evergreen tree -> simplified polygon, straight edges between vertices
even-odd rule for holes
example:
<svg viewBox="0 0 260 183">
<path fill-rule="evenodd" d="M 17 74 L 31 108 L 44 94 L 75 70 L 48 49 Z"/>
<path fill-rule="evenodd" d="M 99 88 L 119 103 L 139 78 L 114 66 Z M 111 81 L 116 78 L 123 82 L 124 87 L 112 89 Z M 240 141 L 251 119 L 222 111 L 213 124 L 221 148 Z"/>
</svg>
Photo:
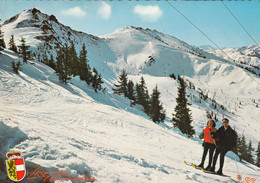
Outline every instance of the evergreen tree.
<svg viewBox="0 0 260 183">
<path fill-rule="evenodd" d="M 64 58 L 64 54 L 62 50 L 63 50 L 63 48 L 59 48 L 57 52 L 56 63 L 57 64 L 56 67 L 56 71 L 59 76 L 59 80 L 62 82 L 63 81 L 64 73 L 64 64 L 63 62 Z"/>
<path fill-rule="evenodd" d="M 63 59 L 64 65 L 64 76 L 63 81 L 66 85 L 67 81 L 67 80 L 71 79 L 70 64 L 70 57 L 69 48 L 67 44 L 66 44 L 63 50 L 64 50 L 64 61 Z"/>
<path fill-rule="evenodd" d="M 241 163 L 242 160 L 242 155 L 241 157 L 242 153 L 241 155 L 242 149 L 241 151 L 242 147 L 242 138 L 239 136 L 238 135 L 237 142 L 236 146 L 234 150 L 234 153 L 237 154 L 240 160 Z"/>
<path fill-rule="evenodd" d="M 69 75 L 73 75 L 74 76 L 79 75 L 79 61 L 75 47 L 73 42 L 72 41 L 69 49 L 69 59 L 68 57 L 69 61 L 68 60 L 69 64 L 68 62 L 69 65 Z"/>
<path fill-rule="evenodd" d="M 21 66 L 21 64 L 19 60 L 18 63 L 14 64 L 16 63 L 13 61 L 12 62 L 11 65 L 12 63 L 12 68 L 15 73 L 18 74 L 20 73 L 18 72 L 22 70 L 23 69 L 19 66 Z"/>
<path fill-rule="evenodd" d="M 136 103 L 141 105 L 144 107 L 144 111 L 147 115 L 149 112 L 149 106 L 150 98 L 148 93 L 148 89 L 147 89 L 145 81 L 143 77 L 142 76 L 139 84 L 136 84 Z"/>
<path fill-rule="evenodd" d="M 86 79 L 85 77 L 85 80 L 88 85 L 90 85 L 90 84 L 92 81 L 93 80 L 92 75 L 91 68 L 89 64 L 86 64 L 85 75 Z"/>
<path fill-rule="evenodd" d="M 22 36 L 21 41 L 22 43 L 19 47 L 18 45 L 19 49 L 19 55 L 20 53 L 23 59 L 23 63 L 27 63 L 27 62 L 30 57 L 30 51 L 27 49 L 31 46 L 27 45 L 26 46 L 26 42 L 24 38 Z"/>
<path fill-rule="evenodd" d="M 15 53 L 19 53 L 18 52 L 16 45 L 14 41 L 14 37 L 12 34 L 9 42 L 9 49 L 15 52 Z"/>
<path fill-rule="evenodd" d="M 49 59 L 48 65 L 55 70 L 56 70 L 56 65 L 54 61 L 53 55 L 51 53 L 50 57 L 50 61 Z"/>
<path fill-rule="evenodd" d="M 202 131 L 199 135 L 200 140 L 201 139 L 204 139 L 204 129 L 202 129 Z"/>
<path fill-rule="evenodd" d="M 46 51 L 43 51 L 42 60 L 43 63 L 47 65 L 49 62 L 48 57 Z"/>
<path fill-rule="evenodd" d="M 135 95 L 134 84 L 132 80 L 129 80 L 127 86 L 127 96 L 126 97 L 130 99 L 134 104 L 136 99 Z"/>
<path fill-rule="evenodd" d="M 101 84 L 103 83 L 102 78 L 100 74 L 98 74 L 98 71 L 94 68 L 93 67 L 92 82 L 92 86 L 94 89 L 96 93 L 98 91 L 96 90 L 101 90 L 102 88 Z"/>
<path fill-rule="evenodd" d="M 168 76 L 172 78 L 175 80 L 176 80 L 176 77 L 174 73 L 173 73 Z"/>
<path fill-rule="evenodd" d="M 238 135 L 235 127 L 233 128 L 235 133 L 237 137 L 237 142 L 235 146 L 232 150 L 233 152 L 239 156 L 239 155 L 238 151 L 241 143 L 241 139 Z"/>
<path fill-rule="evenodd" d="M 91 69 L 89 65 L 86 63 L 88 63 L 87 56 L 87 51 L 85 47 L 85 45 L 84 43 L 80 52 L 79 59 L 79 67 L 78 71 L 80 76 L 80 79 L 86 81 L 87 84 L 89 85 L 91 81 Z"/>
<path fill-rule="evenodd" d="M 0 26 L 0 51 L 2 51 L 5 47 L 6 49 L 6 45 L 5 44 L 3 32 L 1 30 L 1 24 Z"/>
<path fill-rule="evenodd" d="M 102 88 L 102 84 L 105 82 L 103 82 L 101 74 L 98 74 L 97 81 L 96 87 L 97 86 L 96 88 L 99 90 L 103 89 Z"/>
<path fill-rule="evenodd" d="M 257 150 L 256 154 L 257 152 L 256 157 L 256 166 L 260 167 L 260 142 L 258 142 L 258 146 Z"/>
<path fill-rule="evenodd" d="M 157 123 L 162 122 L 164 121 L 165 117 L 165 110 L 164 110 L 162 105 L 159 99 L 160 95 L 160 91 L 159 93 L 158 88 L 156 84 L 155 90 L 154 88 L 152 95 L 151 93 L 150 107 L 149 111 L 149 115 L 153 121 Z"/>
<path fill-rule="evenodd" d="M 242 159 L 246 160 L 247 158 L 247 149 L 246 140 L 244 134 L 243 135 L 241 141 L 241 145 L 239 150 L 241 155 L 239 156 L 241 157 L 240 162 Z"/>
<path fill-rule="evenodd" d="M 66 84 L 68 79 L 70 79 L 70 76 L 68 74 L 68 48 L 66 44 L 66 47 L 61 47 L 57 52 L 57 56 L 56 60 L 57 64 L 56 71 L 58 73 L 60 81 Z"/>
<path fill-rule="evenodd" d="M 212 119 L 212 116 L 208 110 L 206 110 L 206 115 L 208 119 Z"/>
<path fill-rule="evenodd" d="M 192 137 L 195 133 L 195 131 L 191 125 L 192 119 L 190 111 L 187 106 L 186 92 L 185 89 L 186 88 L 184 79 L 180 77 L 178 77 L 179 82 L 180 86 L 178 88 L 178 96 L 176 99 L 177 104 L 174 111 L 175 111 L 175 115 L 174 113 L 173 116 L 172 120 L 174 123 L 174 127 L 175 127 L 179 128 L 181 132 L 188 135 L 188 137 Z"/>
<path fill-rule="evenodd" d="M 37 55 L 37 59 L 40 63 L 40 54 L 38 53 Z"/>
<path fill-rule="evenodd" d="M 120 84 L 115 84 L 113 85 L 117 88 L 111 90 L 115 91 L 114 92 L 114 93 L 119 95 L 124 94 L 125 98 L 127 95 L 127 85 L 128 81 L 127 74 L 125 70 L 122 70 L 122 73 L 119 75 L 118 80 L 119 78 L 118 83 Z"/>
<path fill-rule="evenodd" d="M 247 150 L 247 159 L 246 160 L 250 163 L 254 163 L 254 161 L 252 153 L 254 150 L 252 147 L 252 142 L 250 139 L 249 144 Z"/>
</svg>

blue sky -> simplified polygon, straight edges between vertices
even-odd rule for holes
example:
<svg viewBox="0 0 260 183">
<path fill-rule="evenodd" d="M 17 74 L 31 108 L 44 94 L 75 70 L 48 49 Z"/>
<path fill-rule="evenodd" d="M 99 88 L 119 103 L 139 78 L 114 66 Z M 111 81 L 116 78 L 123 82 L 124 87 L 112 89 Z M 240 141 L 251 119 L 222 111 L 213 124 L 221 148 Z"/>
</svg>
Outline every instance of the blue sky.
<svg viewBox="0 0 260 183">
<path fill-rule="evenodd" d="M 0 0 L 1 12 L 0 17 L 4 20 L 27 9 L 35 7 L 44 13 L 55 15 L 60 22 L 71 27 L 71 28 L 98 36 L 113 33 L 116 29 L 131 25 L 154 29 L 170 35 L 182 40 L 192 45 L 200 46 L 201 45 L 214 45 L 206 38 L 185 19 L 173 8 L 165 1 L 141 1 L 127 1 L 123 0 L 119 1 L 81 1 L 77 0 L 57 1 L 48 0 L 44 1 L 36 0 Z M 240 47 L 255 44 L 251 39 L 231 15 L 221 2 L 210 1 L 168 1 L 173 5 L 214 41 L 219 47 Z M 257 1 L 225 1 L 226 5 L 233 13 L 255 40 L 260 45 L 260 3 Z"/>
</svg>

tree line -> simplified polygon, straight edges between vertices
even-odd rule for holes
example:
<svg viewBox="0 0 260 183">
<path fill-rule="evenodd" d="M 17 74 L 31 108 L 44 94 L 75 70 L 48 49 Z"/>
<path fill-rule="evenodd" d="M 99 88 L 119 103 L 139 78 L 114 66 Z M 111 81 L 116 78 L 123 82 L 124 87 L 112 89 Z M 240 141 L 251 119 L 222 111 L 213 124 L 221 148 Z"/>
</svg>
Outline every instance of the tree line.
<svg viewBox="0 0 260 183">
<path fill-rule="evenodd" d="M 79 76 L 81 80 L 85 81 L 88 84 L 86 85 L 90 85 L 94 88 L 95 92 L 102 89 L 102 83 L 103 83 L 101 74 L 99 73 L 98 72 L 96 68 L 91 69 L 90 65 L 88 63 L 86 46 L 83 44 L 80 52 L 79 56 L 78 56 L 73 42 L 72 41 L 69 47 L 66 43 L 66 45 L 58 49 L 57 54 L 56 61 L 56 65 L 53 61 L 52 55 L 51 58 L 48 63 L 48 59 L 44 58 L 42 62 L 45 62 L 55 69 L 59 76 L 60 81 L 67 84 L 67 80 L 71 79 L 71 77 Z"/>
<path fill-rule="evenodd" d="M 73 77 L 79 76 L 81 80 L 86 81 L 87 85 L 91 85 L 96 92 L 102 89 L 102 85 L 103 81 L 100 73 L 98 73 L 97 69 L 93 67 L 93 70 L 88 63 L 89 61 L 87 58 L 87 52 L 85 44 L 83 44 L 79 56 L 76 51 L 75 46 L 72 41 L 69 47 L 66 43 L 66 45 L 58 48 L 56 52 L 57 53 L 56 62 L 55 62 L 52 53 L 49 60 L 45 49 L 43 52 L 43 58 L 42 62 L 47 65 L 51 67 L 55 70 L 59 77 L 60 82 L 65 83 Z M 30 45 L 27 45 L 25 40 L 22 36 L 21 40 L 21 44 L 17 47 L 14 40 L 14 36 L 12 34 L 9 43 L 9 49 L 13 51 L 18 54 L 22 59 L 24 64 L 28 63 L 28 61 L 31 57 L 31 53 L 29 50 Z M 18 74 L 20 70 L 22 70 L 20 61 L 16 64 L 13 60 L 12 65 L 13 71 Z M 0 28 L 0 51 L 6 48 L 2 33 Z"/>
<path fill-rule="evenodd" d="M 158 89 L 158 86 L 156 85 L 151 95 L 150 96 L 147 88 L 146 83 L 143 77 L 141 77 L 140 82 L 135 84 L 132 80 L 129 80 L 127 74 L 125 70 L 122 70 L 122 72 L 118 77 L 118 84 L 114 84 L 115 88 L 111 89 L 113 90 L 115 94 L 121 95 L 122 94 L 127 98 L 131 100 L 131 106 L 137 104 L 143 106 L 144 112 L 156 123 L 163 122 L 165 118 L 165 111 L 160 100 L 159 101 L 160 95 L 160 93 Z"/>
<path fill-rule="evenodd" d="M 238 136 L 238 138 L 236 146 L 233 151 L 236 155 L 237 154 L 240 160 L 240 163 L 243 159 L 244 160 L 252 164 L 254 164 L 259 167 L 260 167 L 260 142 L 258 142 L 258 147 L 256 151 L 256 157 L 254 160 L 254 154 L 255 150 L 252 146 L 252 142 L 250 139 L 248 143 L 247 144 L 244 134 L 242 136 Z"/>
<path fill-rule="evenodd" d="M 127 98 L 131 100 L 131 105 L 139 104 L 139 105 L 143 106 L 145 112 L 154 122 L 158 123 L 164 121 L 166 116 L 165 114 L 165 110 L 162 105 L 160 99 L 160 93 L 156 84 L 155 88 L 150 96 L 146 86 L 146 82 L 142 76 L 139 83 L 134 84 L 132 80 L 128 80 L 127 74 L 125 70 L 122 70 L 122 73 L 118 77 L 118 84 L 114 84 L 115 88 L 113 89 L 114 93 L 119 95 L 123 94 Z M 195 131 L 191 125 L 192 119 L 191 112 L 187 106 L 188 104 L 185 91 L 186 87 L 184 79 L 178 76 L 179 85 L 178 90 L 178 96 L 176 99 L 177 104 L 174 110 L 175 114 L 174 112 L 171 122 L 172 120 L 174 127 L 179 128 L 181 132 L 185 134 L 189 137 L 192 137 L 195 133 Z"/>
</svg>

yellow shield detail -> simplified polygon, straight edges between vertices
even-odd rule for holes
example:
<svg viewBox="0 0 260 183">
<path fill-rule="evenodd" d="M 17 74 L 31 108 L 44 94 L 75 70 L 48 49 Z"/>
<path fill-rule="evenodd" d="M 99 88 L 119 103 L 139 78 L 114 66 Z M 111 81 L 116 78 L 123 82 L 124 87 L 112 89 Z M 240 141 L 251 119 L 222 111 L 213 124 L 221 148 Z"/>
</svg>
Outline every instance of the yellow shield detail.
<svg viewBox="0 0 260 183">
<path fill-rule="evenodd" d="M 6 160 L 7 172 L 8 175 L 11 180 L 16 181 L 18 180 L 17 177 L 16 167 L 15 160 Z"/>
</svg>

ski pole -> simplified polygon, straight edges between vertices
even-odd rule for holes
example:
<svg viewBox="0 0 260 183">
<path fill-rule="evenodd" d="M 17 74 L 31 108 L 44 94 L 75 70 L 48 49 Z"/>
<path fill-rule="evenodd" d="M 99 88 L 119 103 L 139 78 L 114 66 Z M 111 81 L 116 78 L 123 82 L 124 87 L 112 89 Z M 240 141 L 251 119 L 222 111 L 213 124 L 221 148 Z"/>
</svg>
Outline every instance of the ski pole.
<svg viewBox="0 0 260 183">
<path fill-rule="evenodd" d="M 236 154 L 232 152 L 235 163 L 237 171 L 237 180 L 240 180 L 238 181 L 242 180 L 242 177 L 239 172 L 236 159 L 234 154 Z"/>
</svg>

